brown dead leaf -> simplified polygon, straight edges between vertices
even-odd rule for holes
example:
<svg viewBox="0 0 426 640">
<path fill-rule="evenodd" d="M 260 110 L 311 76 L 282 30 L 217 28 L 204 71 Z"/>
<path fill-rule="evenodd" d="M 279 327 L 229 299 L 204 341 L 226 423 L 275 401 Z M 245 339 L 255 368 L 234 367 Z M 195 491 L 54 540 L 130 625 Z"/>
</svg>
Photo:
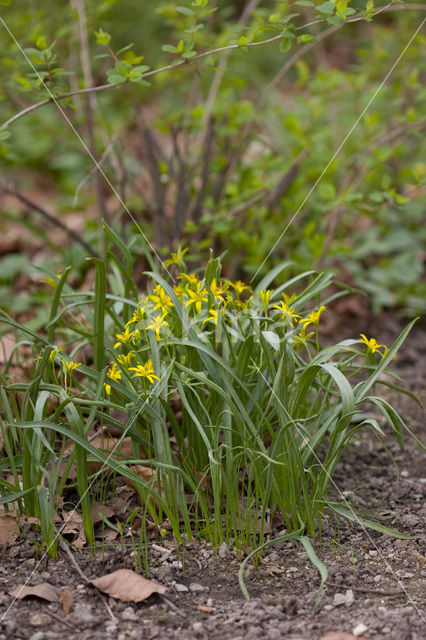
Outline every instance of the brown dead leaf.
<svg viewBox="0 0 426 640">
<path fill-rule="evenodd" d="M 110 519 L 115 513 L 113 508 L 107 505 L 104 505 L 96 501 L 92 501 L 91 508 L 91 512 L 93 520 L 95 524 L 102 520 L 101 515 L 105 516 Z"/>
<path fill-rule="evenodd" d="M 51 602 L 58 602 L 58 597 L 56 589 L 50 584 L 46 582 L 33 586 L 25 586 L 20 584 L 16 586 L 13 590 L 9 591 L 10 595 L 20 600 L 29 597 L 35 597 Z"/>
<path fill-rule="evenodd" d="M 167 591 L 166 587 L 155 582 L 146 579 L 133 571 L 125 569 L 121 569 L 91 581 L 90 584 L 112 597 L 125 602 L 140 602 L 145 600 L 154 593 L 163 594 Z"/>
<path fill-rule="evenodd" d="M 111 437 L 107 434 L 103 434 L 98 436 L 91 441 L 91 444 L 94 448 L 109 452 L 113 452 L 113 457 L 117 459 L 126 459 L 135 457 L 135 452 L 133 446 L 132 440 L 130 437 L 126 437 L 121 440 L 118 438 Z M 90 462 L 90 470 L 92 474 L 104 467 L 104 464 L 99 462 Z M 140 458 L 144 458 L 147 456 L 141 447 L 137 454 Z"/>
<path fill-rule="evenodd" d="M 322 636 L 321 640 L 356 640 L 355 636 L 350 633 L 342 632 L 329 632 L 324 636 Z"/>
<path fill-rule="evenodd" d="M 9 360 L 16 346 L 16 341 L 12 334 L 4 334 L 0 339 L 0 359 L 5 362 Z"/>
<path fill-rule="evenodd" d="M 61 530 L 61 534 L 71 536 L 71 541 L 74 546 L 78 548 L 82 548 L 86 544 L 86 540 L 82 518 L 80 514 L 75 510 L 69 512 L 63 511 L 63 520 L 64 524 Z"/>
<path fill-rule="evenodd" d="M 73 596 L 72 592 L 68 589 L 65 589 L 65 590 L 61 592 L 59 599 L 62 605 L 63 610 L 66 615 L 70 612 L 73 600 Z"/>
<path fill-rule="evenodd" d="M 0 545 L 9 544 L 13 543 L 17 537 L 19 532 L 18 526 L 16 521 L 12 518 L 6 515 L 0 515 Z"/>
<path fill-rule="evenodd" d="M 118 531 L 108 528 L 104 533 L 104 534 L 103 538 L 105 543 L 108 543 L 114 541 L 118 536 Z"/>
<path fill-rule="evenodd" d="M 157 478 L 157 474 L 156 470 L 146 466 L 140 465 L 132 465 L 131 469 L 134 473 L 148 484 L 152 486 L 157 492 L 160 492 L 165 501 L 165 497 L 163 489 L 159 486 L 159 482 Z M 125 482 L 130 486 L 137 489 L 130 479 L 125 478 Z M 138 494 L 138 498 L 139 504 L 141 500 L 139 492 Z M 156 500 L 153 499 L 154 504 L 156 504 Z"/>
</svg>

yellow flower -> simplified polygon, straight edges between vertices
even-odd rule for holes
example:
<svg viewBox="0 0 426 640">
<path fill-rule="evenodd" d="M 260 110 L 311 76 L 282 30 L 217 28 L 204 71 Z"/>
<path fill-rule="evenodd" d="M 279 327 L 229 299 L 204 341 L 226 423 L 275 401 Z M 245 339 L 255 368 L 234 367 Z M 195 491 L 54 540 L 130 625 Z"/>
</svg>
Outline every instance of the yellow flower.
<svg viewBox="0 0 426 640">
<path fill-rule="evenodd" d="M 57 354 L 65 348 L 63 346 L 59 346 L 59 347 L 54 346 L 54 349 L 50 352 L 49 357 L 49 361 L 53 363 Z"/>
<path fill-rule="evenodd" d="M 252 304 L 253 296 L 250 296 L 249 298 L 244 301 L 238 299 L 234 301 L 236 307 L 242 310 L 244 309 L 248 309 L 251 305 Z"/>
<path fill-rule="evenodd" d="M 222 283 L 217 284 L 215 279 L 213 279 L 211 283 L 210 288 L 212 294 L 214 298 L 217 303 L 223 303 L 224 301 L 224 296 L 226 288 Z"/>
<path fill-rule="evenodd" d="M 202 303 L 207 299 L 208 295 L 206 288 L 201 289 L 203 283 L 198 282 L 196 291 L 188 290 L 187 292 L 189 299 L 186 303 L 185 307 L 189 307 L 194 304 L 197 312 L 199 313 L 202 307 Z"/>
<path fill-rule="evenodd" d="M 132 337 L 131 340 L 134 345 L 140 338 L 140 334 L 141 336 L 139 329 L 135 329 L 132 333 Z"/>
<path fill-rule="evenodd" d="M 117 360 L 122 366 L 127 367 L 131 364 L 131 360 L 135 358 L 135 353 L 134 351 L 130 351 L 127 355 L 125 354 L 121 354 L 117 356 Z"/>
<path fill-rule="evenodd" d="M 164 326 L 169 326 L 168 322 L 166 320 L 165 321 L 163 316 L 155 316 L 152 322 L 152 323 L 146 328 L 155 330 L 156 334 L 156 338 L 158 342 L 161 338 L 160 337 L 160 329 Z"/>
<path fill-rule="evenodd" d="M 180 273 L 178 277 L 181 281 L 183 279 L 187 281 L 188 286 L 196 288 L 200 281 L 199 280 L 195 274 L 190 274 Z"/>
<path fill-rule="evenodd" d="M 182 302 L 184 296 L 186 292 L 186 290 L 182 283 L 179 283 L 173 287 L 173 289 L 178 299 Z"/>
<path fill-rule="evenodd" d="M 132 338 L 133 337 L 135 332 L 131 331 L 126 325 L 124 332 L 121 334 L 116 334 L 115 337 L 116 337 L 118 341 L 114 345 L 114 349 L 118 348 L 119 347 L 123 344 L 125 344 L 129 343 Z"/>
<path fill-rule="evenodd" d="M 81 363 L 77 363 L 72 361 L 72 360 L 68 362 L 62 359 L 62 364 L 65 370 L 69 373 L 81 366 Z"/>
<path fill-rule="evenodd" d="M 272 290 L 264 290 L 262 291 L 258 291 L 258 294 L 263 307 L 265 311 L 266 312 L 267 312 L 269 304 L 271 293 L 272 295 Z"/>
<path fill-rule="evenodd" d="M 209 317 L 203 320 L 203 324 L 212 321 L 216 326 L 219 317 L 219 313 L 223 316 L 225 315 L 225 311 L 223 308 L 221 311 L 211 308 L 213 309 L 209 309 Z"/>
<path fill-rule="evenodd" d="M 237 296 L 239 296 L 245 291 L 251 291 L 251 287 L 245 284 L 244 282 L 240 281 L 236 281 L 235 283 L 231 282 L 230 281 L 230 286 L 232 286 L 236 292 Z"/>
<path fill-rule="evenodd" d="M 179 246 L 176 253 L 172 252 L 171 254 L 171 258 L 164 261 L 164 265 L 167 266 L 171 266 L 169 265 L 175 264 L 180 267 L 184 266 L 184 257 L 187 252 L 188 252 L 188 248 L 183 249 Z"/>
<path fill-rule="evenodd" d="M 378 344 L 376 340 L 373 338 L 368 339 L 364 334 L 360 334 L 361 338 L 360 342 L 364 343 L 367 346 L 368 352 L 374 354 L 376 351 L 379 352 L 382 357 L 384 357 L 388 351 L 388 348 L 384 345 Z M 382 348 L 384 349 L 383 353 L 379 350 Z"/>
<path fill-rule="evenodd" d="M 107 372 L 107 375 L 110 379 L 115 380 L 121 380 L 122 375 L 121 371 L 117 367 L 116 363 L 112 363 L 110 367 Z M 110 395 L 111 391 L 111 385 L 104 383 L 104 387 L 107 394 L 108 395 Z"/>
<path fill-rule="evenodd" d="M 136 372 L 134 377 L 138 377 L 147 378 L 152 385 L 155 379 L 160 381 L 160 378 L 154 374 L 153 364 L 151 358 L 143 365 L 138 365 L 135 367 L 130 367 L 129 371 L 134 371 Z"/>
<path fill-rule="evenodd" d="M 293 320 L 300 320 L 301 316 L 295 313 L 294 307 L 289 306 L 286 302 L 282 301 L 277 305 L 273 305 L 273 307 L 281 312 L 281 316 L 280 319 L 284 321 L 287 319 L 290 319 L 290 325 L 293 326 Z"/>
<path fill-rule="evenodd" d="M 303 318 L 300 320 L 300 324 L 303 324 L 303 329 L 307 329 L 306 328 L 309 324 L 313 324 L 317 325 L 319 321 L 320 317 L 322 313 L 325 309 L 327 307 L 323 306 L 319 306 L 321 307 L 316 311 L 311 313 L 307 318 Z"/>
<path fill-rule="evenodd" d="M 168 307 L 173 306 L 172 300 L 166 293 L 161 285 L 157 285 L 154 290 L 154 295 L 147 296 L 147 300 L 151 301 L 155 303 L 154 310 L 160 309 L 163 316 L 168 313 Z"/>
<path fill-rule="evenodd" d="M 47 284 L 48 284 L 54 289 L 56 289 L 58 284 L 54 279 L 50 277 L 46 277 L 43 281 L 44 282 Z"/>
<path fill-rule="evenodd" d="M 143 320 L 145 314 L 144 307 L 140 306 L 138 306 L 136 310 L 135 310 L 131 319 L 126 323 L 125 327 L 127 328 L 130 324 L 138 322 Z"/>
<path fill-rule="evenodd" d="M 283 295 L 284 300 L 288 305 L 292 302 L 297 298 L 297 295 L 294 293 L 290 296 L 285 293 L 281 294 Z"/>
</svg>

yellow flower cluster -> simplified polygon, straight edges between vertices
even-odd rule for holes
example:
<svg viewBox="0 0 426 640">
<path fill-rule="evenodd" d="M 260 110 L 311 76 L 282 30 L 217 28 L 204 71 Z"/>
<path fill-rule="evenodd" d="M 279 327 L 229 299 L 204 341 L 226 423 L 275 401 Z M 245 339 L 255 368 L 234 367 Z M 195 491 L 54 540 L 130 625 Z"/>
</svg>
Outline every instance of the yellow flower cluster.
<svg viewBox="0 0 426 640">
<path fill-rule="evenodd" d="M 377 352 L 383 357 L 387 354 L 389 350 L 386 345 L 382 345 L 377 343 L 376 339 L 372 338 L 368 339 L 364 334 L 360 334 L 361 337 L 360 342 L 364 343 L 367 347 L 367 354 L 373 354 Z M 383 349 L 383 352 L 380 350 Z"/>
</svg>

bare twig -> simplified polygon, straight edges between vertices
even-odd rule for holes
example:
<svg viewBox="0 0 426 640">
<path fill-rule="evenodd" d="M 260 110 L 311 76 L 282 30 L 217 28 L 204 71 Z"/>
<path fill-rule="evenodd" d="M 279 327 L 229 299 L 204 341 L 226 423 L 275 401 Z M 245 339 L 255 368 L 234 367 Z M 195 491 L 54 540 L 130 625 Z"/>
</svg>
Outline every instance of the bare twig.
<svg viewBox="0 0 426 640">
<path fill-rule="evenodd" d="M 198 225 L 202 212 L 202 207 L 209 179 L 209 174 L 210 162 L 213 146 L 215 130 L 213 117 L 210 117 L 207 123 L 206 131 L 203 140 L 202 158 L 200 156 L 200 162 L 202 159 L 201 179 L 201 184 L 199 189 L 197 198 L 193 206 L 189 217 Z"/>
<path fill-rule="evenodd" d="M 71 0 L 71 5 L 77 10 L 80 46 L 80 54 L 84 80 L 86 86 L 93 86 L 93 78 L 91 68 L 91 62 L 84 0 Z M 102 220 L 109 221 L 109 217 L 100 174 L 97 170 L 93 175 L 98 207 L 97 212 L 99 228 L 99 244 L 101 253 L 104 258 L 105 254 L 104 237 L 102 226 Z M 88 145 L 91 156 L 98 167 L 96 146 L 95 139 L 95 121 L 96 97 L 94 93 L 88 93 L 86 96 L 86 106 Z"/>
<path fill-rule="evenodd" d="M 86 182 L 97 172 L 98 172 L 107 158 L 111 153 L 113 151 L 113 147 L 117 140 L 117 136 L 113 136 L 108 145 L 105 149 L 101 157 L 97 162 L 97 164 L 93 166 L 89 173 L 82 179 L 78 185 L 75 190 L 73 201 L 73 206 L 76 207 L 79 194 L 80 191 Z"/>
<path fill-rule="evenodd" d="M 265 203 L 266 207 L 273 207 L 279 199 L 280 200 L 294 182 L 298 174 L 299 170 L 301 164 L 310 151 L 304 149 L 298 156 L 287 172 L 283 175 L 275 189 L 270 193 Z"/>
<path fill-rule="evenodd" d="M 169 599 L 164 595 L 162 594 L 157 594 L 160 599 L 171 609 L 177 613 L 180 616 L 185 618 L 186 614 L 182 611 Z"/>
<path fill-rule="evenodd" d="M 68 227 L 60 220 L 50 213 L 43 207 L 26 196 L 10 188 L 3 188 L 3 192 L 13 197 L 31 209 L 39 213 L 53 224 L 61 229 L 82 246 L 83 246 L 90 256 L 99 257 L 98 253 L 76 232 Z"/>
<path fill-rule="evenodd" d="M 142 123 L 142 134 L 144 142 L 145 152 L 148 165 L 148 169 L 151 180 L 154 202 L 154 222 L 156 233 L 156 242 L 161 246 L 164 241 L 164 230 L 165 208 L 164 210 L 166 187 L 161 181 L 161 177 L 158 165 L 158 148 L 152 131 L 144 121 Z"/>
<path fill-rule="evenodd" d="M 74 96 L 97 92 L 117 87 L 116 83 L 107 83 L 102 85 L 89 87 L 85 89 L 76 90 L 63 93 L 57 96 L 47 98 L 39 102 L 24 109 L 6 121 L 1 128 L 6 128 L 22 117 L 35 110 L 48 104 Z M 380 13 L 395 11 L 407 10 L 426 11 L 426 6 L 419 4 L 405 4 L 407 5 L 387 6 L 377 10 L 372 17 Z M 193 57 L 190 61 L 196 61 L 208 56 L 234 49 L 240 49 L 242 45 L 236 44 L 230 44 L 201 53 Z M 143 76 L 145 78 L 153 76 L 168 70 L 175 69 L 184 65 L 189 64 L 185 58 L 176 62 L 176 60 L 172 63 L 145 73 Z M 278 40 L 282 39 L 282 33 L 261 41 L 249 43 L 243 46 L 250 47 L 255 47 L 265 45 Z M 342 22 L 338 27 L 344 26 L 346 24 L 364 20 L 364 14 L 357 14 L 357 15 Z M 302 30 L 313 24 L 325 22 L 323 20 L 316 20 L 297 28 L 297 30 Z"/>
<path fill-rule="evenodd" d="M 73 625 L 62 617 L 61 617 L 53 612 L 46 608 L 44 608 L 43 611 L 58 621 L 62 623 L 74 631 L 78 632 L 79 633 L 82 631 L 74 625 Z"/>
<path fill-rule="evenodd" d="M 363 593 L 370 593 L 374 594 L 387 596 L 394 595 L 407 595 L 406 591 L 402 589 L 392 590 L 381 590 L 370 588 L 362 587 L 358 587 L 351 585 L 340 584 L 331 582 L 327 580 L 324 586 L 329 586 L 335 588 L 355 591 Z M 415 591 L 411 593 L 416 593 Z"/>
<path fill-rule="evenodd" d="M 91 582 L 83 572 L 78 565 L 73 555 L 66 544 L 60 539 L 59 544 L 62 551 L 66 554 L 74 568 L 85 584 L 93 586 Z M 112 620 L 116 619 L 106 599 L 102 593 L 98 589 L 94 587 L 97 594 L 99 598 L 102 602 L 106 608 L 109 615 Z"/>
<path fill-rule="evenodd" d="M 171 133 L 174 152 L 178 168 L 177 173 L 177 192 L 174 215 L 175 225 L 174 237 L 172 233 L 171 241 L 175 238 L 180 238 L 183 225 L 184 212 L 185 212 L 189 199 L 188 193 L 185 187 L 187 180 L 187 169 L 184 158 L 182 156 L 178 141 L 178 131 L 174 128 L 172 128 Z"/>
<path fill-rule="evenodd" d="M 217 70 L 214 75 L 204 107 L 204 112 L 201 124 L 201 134 L 200 138 L 196 140 L 195 148 L 202 148 L 208 133 L 206 127 L 211 118 L 213 107 L 221 84 L 223 79 L 225 70 L 231 53 L 229 48 L 221 57 L 217 65 Z M 259 4 L 261 0 L 250 0 L 243 10 L 240 18 L 236 26 L 239 28 L 243 27 L 249 18 L 252 11 L 254 11 Z"/>
</svg>

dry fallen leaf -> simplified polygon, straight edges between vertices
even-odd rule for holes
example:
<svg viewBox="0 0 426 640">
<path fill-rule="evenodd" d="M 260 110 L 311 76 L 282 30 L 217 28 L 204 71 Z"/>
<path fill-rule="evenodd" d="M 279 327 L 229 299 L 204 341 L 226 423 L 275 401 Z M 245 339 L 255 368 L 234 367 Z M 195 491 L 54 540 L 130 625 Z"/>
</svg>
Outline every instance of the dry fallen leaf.
<svg viewBox="0 0 426 640">
<path fill-rule="evenodd" d="M 96 501 L 92 501 L 91 508 L 91 513 L 93 518 L 93 522 L 95 523 L 101 522 L 102 519 L 101 514 L 108 518 L 114 517 L 114 509 L 108 505 L 104 505 Z"/>
<path fill-rule="evenodd" d="M 68 589 L 64 589 L 66 590 L 62 591 L 59 598 L 63 608 L 64 613 L 67 614 L 69 613 L 72 605 L 73 600 L 73 596 L 71 591 Z"/>
<path fill-rule="evenodd" d="M 90 584 L 112 597 L 127 602 L 140 602 L 147 599 L 154 593 L 163 594 L 167 591 L 166 587 L 155 582 L 146 579 L 132 570 L 122 569 L 90 581 Z"/>
<path fill-rule="evenodd" d="M 132 440 L 129 436 L 122 439 L 111 437 L 107 434 L 101 434 L 93 439 L 90 444 L 95 448 L 105 451 L 109 451 L 114 458 L 121 459 L 135 458 L 135 453 Z M 103 463 L 91 461 L 89 466 L 92 473 L 98 471 L 104 467 Z M 138 456 L 140 458 L 145 458 L 146 454 L 140 446 Z"/>
<path fill-rule="evenodd" d="M 75 510 L 67 512 L 63 510 L 63 520 L 64 524 L 60 531 L 62 535 L 72 535 L 72 543 L 74 547 L 81 548 L 86 544 L 86 539 L 84 531 L 84 527 L 81 515 Z"/>
<path fill-rule="evenodd" d="M 156 470 L 146 466 L 140 465 L 132 465 L 131 469 L 133 473 L 139 477 L 147 483 L 147 484 L 152 486 L 156 491 L 161 493 L 162 498 L 165 500 L 165 495 L 163 490 L 159 483 Z M 129 479 L 125 478 L 126 485 L 127 484 L 135 489 L 137 489 L 136 485 Z M 141 497 L 138 492 L 138 501 L 141 502 Z M 157 502 L 154 498 L 153 501 L 155 505 Z"/>
<path fill-rule="evenodd" d="M 35 597 L 52 602 L 58 602 L 58 597 L 56 589 L 50 584 L 46 582 L 33 586 L 17 585 L 13 590 L 9 591 L 10 595 L 20 600 L 29 597 Z"/>
<path fill-rule="evenodd" d="M 354 636 L 352 634 L 344 632 L 330 632 L 325 635 L 325 636 L 321 637 L 321 640 L 356 640 Z"/>
<path fill-rule="evenodd" d="M 7 543 L 12 543 L 16 538 L 19 532 L 18 526 L 15 520 L 8 516 L 4 515 L 0 515 L 0 545 L 3 545 Z"/>
</svg>

